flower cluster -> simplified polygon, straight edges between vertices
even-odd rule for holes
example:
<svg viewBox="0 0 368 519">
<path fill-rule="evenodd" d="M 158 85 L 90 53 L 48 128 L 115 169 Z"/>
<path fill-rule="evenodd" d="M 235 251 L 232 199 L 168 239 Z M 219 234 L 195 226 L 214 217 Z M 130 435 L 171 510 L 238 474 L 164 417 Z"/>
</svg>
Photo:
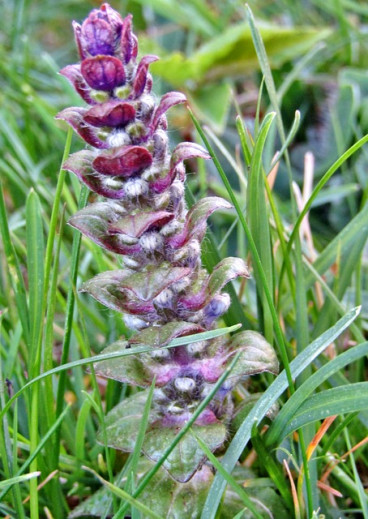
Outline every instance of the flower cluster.
<svg viewBox="0 0 368 519">
<path fill-rule="evenodd" d="M 125 268 L 101 273 L 84 284 L 82 288 L 107 307 L 122 313 L 127 326 L 136 332 L 129 340 L 122 340 L 106 348 L 105 352 L 119 351 L 133 346 L 150 345 L 152 352 L 96 363 L 96 371 L 103 376 L 145 388 L 149 387 L 155 377 L 156 389 L 143 451 L 151 459 L 156 460 L 181 427 L 213 387 L 237 351 L 243 352 L 232 374 L 193 426 L 204 435 L 212 451 L 223 445 L 227 435 L 226 424 L 232 413 L 231 391 L 234 385 L 248 376 L 263 371 L 277 372 L 277 361 L 270 345 L 256 332 L 243 332 L 230 339 L 213 339 L 171 349 L 161 348 L 175 338 L 211 329 L 216 321 L 230 306 L 230 297 L 222 291 L 225 284 L 239 276 L 249 277 L 247 267 L 240 258 L 227 258 L 220 262 L 210 275 L 201 267 L 201 244 L 205 235 L 207 218 L 216 210 L 232 208 L 228 202 L 218 197 L 203 198 L 188 211 L 184 197 L 185 168 L 182 162 L 193 157 L 210 158 L 205 149 L 191 142 L 180 143 L 171 153 L 168 141 L 166 111 L 173 106 L 187 101 L 183 93 L 171 92 L 157 100 L 151 92 L 152 80 L 148 66 L 159 58 L 150 54 L 137 60 L 138 47 L 136 36 L 132 33 L 132 15 L 123 18 L 107 4 L 93 11 L 82 24 L 73 23 L 81 63 L 64 67 L 61 72 L 71 83 L 88 106 L 66 108 L 57 117 L 66 121 L 88 143 L 89 147 L 70 156 L 63 167 L 75 174 L 93 191 L 103 198 L 75 214 L 69 223 L 100 246 L 121 256 Z M 125 451 L 133 451 L 139 422 L 147 395 L 147 389 L 127 398 L 107 415 L 106 422 L 109 445 Z M 181 454 L 174 452 L 164 465 L 178 481 L 187 482 L 203 462 L 203 454 L 193 438 L 189 435 L 182 440 Z"/>
</svg>

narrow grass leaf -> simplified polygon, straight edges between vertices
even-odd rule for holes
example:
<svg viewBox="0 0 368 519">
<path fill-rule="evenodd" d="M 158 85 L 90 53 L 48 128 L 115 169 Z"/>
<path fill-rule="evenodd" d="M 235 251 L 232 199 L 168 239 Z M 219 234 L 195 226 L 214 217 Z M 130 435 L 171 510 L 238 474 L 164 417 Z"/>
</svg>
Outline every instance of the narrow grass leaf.
<svg viewBox="0 0 368 519">
<path fill-rule="evenodd" d="M 155 519 L 163 519 L 148 508 L 142 503 L 138 501 L 131 496 L 126 492 L 113 484 L 107 481 L 100 476 L 93 470 L 89 468 L 84 466 L 83 468 L 89 472 L 90 472 L 114 494 L 119 497 L 126 502 L 138 509 L 148 517 Z"/>
<path fill-rule="evenodd" d="M 117 352 L 102 354 L 63 364 L 41 374 L 37 377 L 29 381 L 18 391 L 11 398 L 0 412 L 0 420 L 10 407 L 13 402 L 27 389 L 35 383 L 49 376 L 77 367 L 115 358 L 143 353 L 151 352 L 154 349 L 150 346 L 131 348 Z M 196 334 L 175 339 L 165 346 L 160 347 L 160 349 L 167 348 L 173 348 L 193 343 L 195 342 L 209 340 L 236 331 L 241 327 L 241 323 L 230 327 L 203 332 Z"/>
<path fill-rule="evenodd" d="M 8 222 L 4 197 L 2 183 L 0 177 L 0 228 L 5 255 L 11 283 L 15 296 L 16 304 L 20 320 L 22 324 L 23 333 L 28 346 L 30 342 L 29 329 L 29 316 L 25 284 L 21 271 L 20 264 L 11 239 Z"/>
<path fill-rule="evenodd" d="M 31 479 L 36 478 L 40 476 L 41 472 L 37 471 L 36 472 L 32 472 L 28 474 L 11 478 L 0 482 L 0 489 L 9 488 L 15 484 L 26 481 L 28 481 Z"/>
<path fill-rule="evenodd" d="M 273 298 L 272 250 L 268 216 L 265 195 L 262 159 L 262 154 L 267 136 L 275 114 L 270 112 L 264 119 L 259 130 L 257 138 L 255 142 L 250 165 L 250 172 L 247 193 L 247 211 L 250 231 L 254 240 L 266 279 L 268 288 Z M 257 263 L 254 261 L 254 271 L 256 280 L 256 284 L 262 301 L 263 314 L 263 319 L 266 339 L 271 343 L 273 342 L 273 325 L 271 312 L 265 298 L 262 280 Z"/>
<path fill-rule="evenodd" d="M 269 409 L 278 399 L 288 386 L 288 383 L 285 371 L 283 371 L 273 382 L 257 402 L 237 431 L 224 456 L 221 464 L 228 473 L 232 471 L 245 447 L 250 440 L 252 428 L 254 423 L 259 424 Z M 293 378 L 297 377 L 306 367 L 310 365 L 317 356 L 337 337 L 354 321 L 360 311 L 360 307 L 354 309 L 349 312 L 332 327 L 314 341 L 293 360 L 290 364 L 291 373 Z M 205 504 L 201 517 L 201 519 L 214 519 L 226 485 L 226 483 L 221 474 L 217 474 L 212 485 Z"/>
<path fill-rule="evenodd" d="M 266 439 L 266 445 L 270 446 L 277 443 L 281 443 L 283 431 L 288 423 L 292 420 L 294 416 L 313 391 L 325 381 L 333 374 L 343 369 L 344 367 L 368 354 L 368 341 L 346 351 L 335 358 L 323 366 L 306 380 L 286 402 L 267 432 Z"/>
<path fill-rule="evenodd" d="M 281 433 L 282 438 L 306 424 L 320 420 L 328 416 L 344 414 L 365 410 L 368 408 L 368 382 L 361 382 L 345 386 L 341 386 L 326 390 L 320 393 L 313 395 L 300 406 L 291 421 Z"/>
<path fill-rule="evenodd" d="M 203 440 L 191 429 L 190 430 L 191 434 L 195 437 L 198 443 L 205 454 L 216 470 L 220 472 L 228 483 L 235 493 L 237 493 L 247 507 L 257 519 L 262 519 L 263 516 L 258 512 L 254 504 L 251 499 L 245 491 L 243 487 L 229 474 L 224 469 L 217 458 L 211 451 Z"/>
</svg>

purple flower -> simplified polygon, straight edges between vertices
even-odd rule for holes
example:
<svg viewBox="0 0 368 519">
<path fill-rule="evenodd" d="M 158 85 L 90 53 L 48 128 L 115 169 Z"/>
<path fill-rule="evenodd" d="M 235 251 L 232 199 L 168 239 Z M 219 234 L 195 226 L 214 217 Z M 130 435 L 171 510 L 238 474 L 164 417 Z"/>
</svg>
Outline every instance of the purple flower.
<svg viewBox="0 0 368 519">
<path fill-rule="evenodd" d="M 81 63 L 65 67 L 61 72 L 71 83 L 88 106 L 66 108 L 57 116 L 69 124 L 91 148 L 70 155 L 63 167 L 78 176 L 92 191 L 105 198 L 89 205 L 72 217 L 69 223 L 100 246 L 121 256 L 125 268 L 101 273 L 84 284 L 82 289 L 107 307 L 123 314 L 126 324 L 136 330 L 129 342 L 124 339 L 108 347 L 105 351 L 118 351 L 139 344 L 152 346 L 152 351 L 143 355 L 122 357 L 96 365 L 96 371 L 104 376 L 146 388 L 156 379 L 156 388 L 147 437 L 154 443 L 151 447 L 143 446 L 143 451 L 151 457 L 155 446 L 163 447 L 174 430 L 186 422 L 225 370 L 234 353 L 231 340 L 221 338 L 172 349 L 163 349 L 171 340 L 188 334 L 211 329 L 230 306 L 230 297 L 222 291 L 225 285 L 238 277 L 249 277 L 248 269 L 240 258 L 227 258 L 221 261 L 210 275 L 201 267 L 201 243 L 206 233 L 207 219 L 214 211 L 230 209 L 230 203 L 217 197 L 209 197 L 199 201 L 188 212 L 184 196 L 185 170 L 184 161 L 195 157 L 210 158 L 206 150 L 192 141 L 181 143 L 170 153 L 165 112 L 173 106 L 187 101 L 181 92 L 169 92 L 158 101 L 150 94 L 152 82 L 148 67 L 159 58 L 151 55 L 143 56 L 137 65 L 137 39 L 132 32 L 132 16 L 123 18 L 106 3 L 94 10 L 83 23 L 73 25 Z M 261 340 L 247 337 L 248 347 L 238 340 L 235 347 L 244 352 L 241 365 L 233 379 L 216 394 L 213 400 L 199 417 L 195 425 L 213 431 L 212 451 L 221 446 L 226 438 L 226 424 L 233 412 L 230 389 L 245 376 L 267 370 L 275 370 L 275 355 Z M 125 433 L 119 430 L 118 413 L 130 412 L 141 401 L 139 393 L 121 404 L 107 416 L 109 445 L 129 451 L 133 443 L 124 443 Z M 174 475 L 180 482 L 189 479 L 203 462 L 203 453 L 198 450 L 182 469 L 175 469 Z"/>
</svg>

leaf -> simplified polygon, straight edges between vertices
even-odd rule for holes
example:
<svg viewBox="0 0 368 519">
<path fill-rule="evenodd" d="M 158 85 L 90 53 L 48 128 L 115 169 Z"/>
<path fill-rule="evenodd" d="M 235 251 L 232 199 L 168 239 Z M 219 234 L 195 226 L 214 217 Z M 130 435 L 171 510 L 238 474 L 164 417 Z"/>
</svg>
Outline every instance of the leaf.
<svg viewBox="0 0 368 519">
<path fill-rule="evenodd" d="M 208 488 L 213 478 L 213 474 L 208 465 L 199 470 L 188 483 L 179 483 L 168 477 L 166 471 L 161 468 L 155 475 L 141 494 L 140 501 L 161 517 L 168 517 L 169 512 L 171 517 L 175 518 L 188 517 L 198 517 L 203 506 Z M 110 492 L 106 488 L 102 488 L 72 511 L 68 518 L 73 519 L 86 516 L 103 517 L 109 509 L 112 504 L 112 497 Z M 138 481 L 153 466 L 152 462 L 145 458 L 142 458 L 139 463 L 137 473 Z M 115 482 L 116 486 L 123 487 L 125 480 Z"/>
<path fill-rule="evenodd" d="M 176 321 L 159 326 L 152 326 L 137 333 L 129 339 L 129 344 L 135 344 L 148 345 L 154 347 L 164 346 L 174 339 L 180 337 L 203 331 L 203 328 L 197 324 L 180 321 Z"/>
<path fill-rule="evenodd" d="M 135 444 L 139 429 L 140 422 L 142 418 L 147 397 L 149 390 L 145 390 L 137 393 L 125 399 L 112 409 L 105 417 L 105 427 L 108 445 L 112 447 L 126 452 L 130 452 L 134 451 Z M 157 411 L 153 408 L 150 413 L 149 420 L 149 424 L 158 419 Z M 101 429 L 97 435 L 97 439 L 100 443 L 104 444 L 104 437 Z"/>
<path fill-rule="evenodd" d="M 342 415 L 348 413 L 366 410 L 368 407 L 368 382 L 362 382 L 343 386 L 339 386 L 311 396 L 308 400 L 304 401 L 295 414 L 293 418 L 282 433 L 283 438 L 295 430 L 305 425 L 332 415 Z"/>
<path fill-rule="evenodd" d="M 127 452 L 133 452 L 139 429 L 139 425 L 144 411 L 144 406 L 147 398 L 148 390 L 144 390 L 124 400 L 110 411 L 105 418 L 105 427 L 108 446 Z M 173 450 L 165 461 L 163 465 L 173 478 L 183 483 L 189 480 L 204 460 L 205 456 L 194 437 L 186 434 Z M 155 408 L 150 412 L 148 427 L 143 446 L 143 452 L 153 461 L 158 461 L 172 443 L 178 433 L 178 427 L 163 427 Z M 218 422 L 213 424 L 203 426 L 199 425 L 193 425 L 193 430 L 199 435 L 205 437 L 208 447 L 213 451 L 222 445 L 226 437 L 226 426 Z M 103 443 L 103 435 L 101 430 L 97 436 L 98 441 Z"/>
<path fill-rule="evenodd" d="M 98 137 L 98 130 L 89 124 L 85 123 L 85 115 L 87 110 L 85 108 L 77 107 L 68 107 L 57 114 L 56 119 L 64 120 L 75 130 L 80 137 L 85 140 L 87 144 L 99 149 L 104 149 L 109 148 L 109 145 Z"/>
<path fill-rule="evenodd" d="M 97 172 L 92 165 L 95 155 L 91 150 L 82 150 L 69 156 L 63 166 L 64 169 L 73 173 L 93 191 L 108 198 L 116 199 L 120 199 L 124 196 L 123 179 L 114 176 L 113 185 L 107 181 L 107 177 Z"/>
<path fill-rule="evenodd" d="M 71 218 L 68 223 L 100 246 L 106 249 L 119 254 L 126 254 L 133 255 L 141 250 L 140 244 L 136 244 L 131 246 L 125 244 L 119 239 L 119 235 L 111 233 L 110 230 L 119 215 L 119 212 L 124 211 L 122 207 L 115 204 L 111 202 L 99 202 L 91 204 L 74 214 Z"/>
<path fill-rule="evenodd" d="M 229 27 L 200 47 L 191 57 L 187 58 L 182 54 L 177 52 L 163 58 L 152 66 L 152 72 L 162 77 L 174 85 L 181 85 L 188 80 L 200 81 L 216 79 L 238 74 L 244 74 L 244 70 L 253 70 L 257 68 L 257 57 L 253 47 L 251 34 L 248 24 L 243 22 Z M 316 43 L 330 34 L 330 30 L 326 28 L 285 28 L 278 25 L 264 24 L 260 31 L 265 44 L 268 56 L 272 64 L 277 65 L 301 55 Z"/>
<path fill-rule="evenodd" d="M 221 83 L 205 84 L 188 95 L 190 105 L 201 120 L 209 124 L 212 129 L 217 133 L 221 134 L 224 130 L 231 102 L 232 92 L 229 84 L 225 82 Z"/>
<path fill-rule="evenodd" d="M 206 457 L 195 438 L 191 435 L 185 435 L 167 458 L 163 465 L 165 468 L 174 479 L 182 483 L 188 482 L 204 461 Z M 143 449 L 146 455 L 154 461 L 158 461 L 175 438 L 178 432 L 176 428 L 168 428 L 158 427 L 148 432 L 144 442 Z M 193 425 L 192 428 L 196 434 L 206 439 L 206 444 L 211 451 L 215 450 L 223 444 L 226 438 L 227 431 L 225 425 L 221 423 L 215 423 L 205 426 Z"/>
<path fill-rule="evenodd" d="M 116 358 L 100 362 L 94 366 L 95 372 L 107 378 L 137 386 L 144 387 L 149 387 L 156 376 L 156 386 L 160 387 L 165 385 L 178 375 L 181 369 L 180 365 L 167 360 L 164 364 L 159 361 L 155 361 L 150 354 L 141 353 L 137 355 L 129 355 L 128 357 Z M 124 351 L 129 347 L 129 343 L 125 341 L 117 341 L 103 350 L 102 354 L 115 353 Z"/>
<path fill-rule="evenodd" d="M 179 299 L 179 302 L 186 308 L 192 310 L 197 310 L 203 308 L 204 305 L 208 304 L 213 297 L 220 292 L 223 287 L 230 281 L 239 276 L 249 278 L 250 276 L 246 265 L 242 259 L 238 258 L 228 257 L 223 260 L 216 266 L 211 274 L 207 279 L 200 291 L 196 293 L 188 295 Z"/>
<path fill-rule="evenodd" d="M 127 178 L 132 176 L 151 166 L 153 158 L 150 152 L 144 146 L 125 146 L 116 149 L 116 150 L 99 154 L 93 161 L 91 166 L 100 173 L 107 176 L 115 176 Z"/>
<path fill-rule="evenodd" d="M 222 460 L 222 465 L 228 472 L 232 471 L 245 447 L 249 441 L 251 436 L 252 426 L 259 423 L 288 386 L 287 376 L 284 370 L 273 382 L 258 401 L 239 428 L 229 446 L 225 455 Z M 350 325 L 358 315 L 360 308 L 357 308 L 350 311 L 333 326 L 308 346 L 290 363 L 290 367 L 293 378 L 296 378 L 326 347 Z M 215 515 L 223 494 L 226 484 L 222 476 L 218 474 L 215 478 L 207 498 L 205 506 L 202 513 L 201 519 L 213 519 Z"/>
<path fill-rule="evenodd" d="M 183 93 L 179 92 L 169 92 L 161 97 L 159 104 L 156 109 L 153 115 L 152 121 L 150 125 L 150 128 L 152 132 L 156 130 L 161 118 L 166 112 L 169 109 L 173 106 L 179 104 L 186 102 L 186 97 Z"/>
<path fill-rule="evenodd" d="M 83 292 L 87 292 L 100 302 L 109 308 L 121 312 L 125 312 L 138 314 L 150 314 L 145 316 L 150 319 L 149 315 L 155 314 L 155 310 L 152 300 L 160 293 L 172 284 L 178 281 L 190 273 L 190 269 L 186 268 L 166 266 L 159 266 L 143 272 L 133 273 L 127 269 L 123 270 L 107 271 L 96 276 L 83 284 L 80 290 Z"/>
<path fill-rule="evenodd" d="M 224 209 L 231 209 L 232 207 L 230 203 L 223 199 L 218 197 L 208 197 L 200 200 L 191 208 L 186 217 L 183 232 L 176 234 L 166 242 L 173 248 L 179 248 L 189 241 L 193 236 L 200 241 L 205 234 L 206 226 L 206 222 L 209 217 L 214 211 Z"/>
<path fill-rule="evenodd" d="M 29 373 L 34 376 L 40 374 L 36 371 L 40 368 L 41 354 L 39 347 L 43 317 L 43 310 L 42 306 L 43 300 L 44 266 L 44 246 L 43 225 L 40 202 L 37 194 L 32 189 L 27 199 L 26 208 L 26 219 L 27 223 L 26 227 L 27 249 L 27 270 L 29 289 L 29 314 L 31 346 L 29 361 Z"/>
<path fill-rule="evenodd" d="M 140 212 L 136 214 L 124 216 L 120 218 L 114 223 L 109 225 L 109 229 L 114 232 L 124 234 L 136 238 L 141 237 L 144 232 L 148 231 L 151 227 L 156 226 L 160 227 L 171 221 L 176 216 L 172 213 L 165 211 L 152 211 L 150 212 Z"/>
<path fill-rule="evenodd" d="M 279 366 L 276 354 L 273 348 L 265 339 L 262 335 L 254 331 L 249 330 L 238 334 L 233 337 L 230 344 L 231 349 L 237 352 L 241 351 L 242 353 L 229 378 L 234 377 L 239 377 L 240 380 L 245 377 L 267 371 L 277 375 Z"/>
<path fill-rule="evenodd" d="M 268 447 L 277 443 L 281 443 L 282 439 L 282 432 L 286 427 L 287 423 L 291 421 L 293 417 L 308 398 L 312 392 L 335 373 L 341 370 L 346 366 L 354 362 L 368 354 L 368 344 L 367 342 L 349 349 L 323 366 L 306 380 L 288 400 L 283 407 L 268 431 L 265 440 Z"/>
</svg>

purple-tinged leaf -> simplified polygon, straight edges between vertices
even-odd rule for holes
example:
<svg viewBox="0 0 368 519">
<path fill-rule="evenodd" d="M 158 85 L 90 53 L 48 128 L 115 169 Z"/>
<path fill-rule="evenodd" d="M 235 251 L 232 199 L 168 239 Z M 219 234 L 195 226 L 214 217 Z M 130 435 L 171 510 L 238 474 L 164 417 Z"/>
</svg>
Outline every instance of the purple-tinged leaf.
<svg viewBox="0 0 368 519">
<path fill-rule="evenodd" d="M 105 103 L 96 105 L 91 108 L 85 113 L 84 118 L 85 122 L 97 127 L 118 127 L 127 125 L 130 122 L 134 120 L 136 113 L 135 107 L 130 103 L 122 101 L 111 100 Z"/>
<path fill-rule="evenodd" d="M 116 358 L 100 362 L 95 364 L 95 369 L 96 373 L 105 377 L 137 386 L 144 387 L 149 387 L 152 383 L 153 379 L 156 377 L 155 387 L 160 387 L 164 386 L 177 377 L 180 371 L 181 367 L 173 362 L 168 362 L 162 363 L 155 360 L 150 354 L 144 353 L 136 355 L 131 355 L 120 358 Z M 118 341 L 103 350 L 103 354 L 120 352 L 126 349 L 127 345 L 126 341 Z"/>
<path fill-rule="evenodd" d="M 104 175 L 115 176 L 129 177 L 149 167 L 152 163 L 152 156 L 146 148 L 139 146 L 127 146 L 119 149 L 109 154 L 102 154 L 95 158 L 93 162 L 93 167 L 99 172 Z"/>
<path fill-rule="evenodd" d="M 135 46 L 135 42 L 132 33 L 132 15 L 128 14 L 123 21 L 123 25 L 121 33 L 121 51 L 124 63 L 127 64 L 131 59 L 133 55 L 133 51 Z"/>
<path fill-rule="evenodd" d="M 163 114 L 165 114 L 168 109 L 177 104 L 184 103 L 187 101 L 186 96 L 179 92 L 169 92 L 162 97 L 158 106 L 155 111 L 150 128 L 153 133 L 156 129 Z"/>
<path fill-rule="evenodd" d="M 82 60 L 86 58 L 87 56 L 84 49 L 82 45 L 81 36 L 81 25 L 74 21 L 72 21 L 72 24 L 75 37 L 75 41 L 77 46 L 79 55 Z"/>
<path fill-rule="evenodd" d="M 163 466 L 175 480 L 184 483 L 190 480 L 196 472 L 203 464 L 206 458 L 195 437 L 190 434 L 186 434 L 181 440 L 164 462 Z M 163 455 L 175 438 L 178 432 L 177 428 L 163 428 L 159 420 L 151 430 L 147 432 L 143 446 L 143 451 L 152 461 L 157 462 Z M 219 422 L 203 426 L 193 424 L 192 430 L 204 440 L 210 450 L 214 451 L 223 445 L 226 439 L 227 433 L 225 425 Z M 115 444 L 115 448 L 120 448 Z"/>
<path fill-rule="evenodd" d="M 164 346 L 174 339 L 180 337 L 202 332 L 204 330 L 200 325 L 182 321 L 174 321 L 161 326 L 152 326 L 141 331 L 132 336 L 129 340 L 130 345 L 146 345 L 154 347 Z"/>
<path fill-rule="evenodd" d="M 152 181 L 149 183 L 150 189 L 153 193 L 158 194 L 162 193 L 173 183 L 175 178 L 177 174 L 177 172 L 176 168 L 172 168 L 165 176 Z"/>
<path fill-rule="evenodd" d="M 115 253 L 120 254 L 133 256 L 140 252 L 141 248 L 139 244 L 133 245 L 127 245 L 122 242 L 116 234 L 110 234 L 109 227 L 117 218 L 117 207 L 109 202 L 98 202 L 90 205 L 79 211 L 69 220 L 69 224 L 80 231 L 86 236 L 91 239 L 100 246 Z"/>
<path fill-rule="evenodd" d="M 239 381 L 249 376 L 267 371 L 277 375 L 279 371 L 279 363 L 275 352 L 273 348 L 262 335 L 254 331 L 249 330 L 236 334 L 231 340 L 230 347 L 234 354 L 241 351 L 242 353 L 228 378 L 236 377 Z"/>
<path fill-rule="evenodd" d="M 129 297 L 133 294 L 141 301 L 152 301 L 155 297 L 172 284 L 175 283 L 190 273 L 190 268 L 174 267 L 167 265 L 161 265 L 163 266 L 153 267 L 149 270 L 148 269 L 144 272 L 138 272 L 128 276 L 124 276 L 120 282 L 120 288 L 129 291 Z"/>
<path fill-rule="evenodd" d="M 151 63 L 156 61 L 160 58 L 154 55 L 145 55 L 141 60 L 137 68 L 137 69 L 133 84 L 133 97 L 136 98 L 140 96 L 143 92 L 145 88 L 147 79 L 148 68 Z"/>
<path fill-rule="evenodd" d="M 82 24 L 80 34 L 80 43 L 84 55 L 96 56 L 99 55 L 113 55 L 115 50 L 113 29 L 108 22 L 97 16 L 94 17 L 92 13 Z"/>
<path fill-rule="evenodd" d="M 63 165 L 64 169 L 72 172 L 93 191 L 102 196 L 113 199 L 120 199 L 124 197 L 124 192 L 123 181 L 118 178 L 113 178 L 114 187 L 111 186 L 111 180 L 108 185 L 109 179 L 95 171 L 92 164 L 93 160 L 95 157 L 95 153 L 89 150 L 82 150 L 71 155 Z"/>
<path fill-rule="evenodd" d="M 113 90 L 116 87 L 122 85 L 125 81 L 125 73 L 124 68 L 121 62 L 118 58 L 111 56 L 97 56 L 92 58 L 88 58 L 82 61 L 81 66 L 81 72 L 85 80 L 91 88 L 98 90 L 107 91 Z"/>
<path fill-rule="evenodd" d="M 104 423 L 106 430 L 107 438 L 107 442 L 109 446 L 115 447 L 125 452 L 132 452 L 135 446 L 145 405 L 148 397 L 148 391 L 146 390 L 134 394 L 126 398 L 116 406 L 105 416 Z M 149 420 L 150 422 L 158 419 L 158 415 L 157 410 L 151 409 Z M 103 444 L 105 443 L 104 432 L 100 429 L 97 435 L 97 441 Z"/>
<path fill-rule="evenodd" d="M 230 257 L 221 261 L 215 268 L 205 284 L 198 292 L 187 295 L 179 299 L 179 304 L 184 308 L 191 311 L 199 310 L 209 303 L 214 296 L 217 295 L 226 284 L 237 277 L 250 277 L 248 269 L 246 265 L 242 259 Z"/>
<path fill-rule="evenodd" d="M 172 220 L 175 215 L 166 211 L 158 211 L 154 212 L 140 212 L 134 215 L 123 216 L 109 226 L 109 231 L 113 233 L 121 233 L 131 237 L 138 238 L 145 232 L 156 226 L 160 227 Z"/>
<path fill-rule="evenodd" d="M 106 149 L 109 147 L 107 143 L 98 137 L 96 129 L 91 126 L 85 122 L 84 116 L 86 112 L 86 108 L 74 107 L 70 107 L 63 110 L 57 114 L 56 119 L 60 119 L 66 121 L 87 143 L 96 148 L 101 149 Z"/>
<path fill-rule="evenodd" d="M 184 142 L 177 145 L 172 154 L 171 163 L 170 161 L 171 168 L 173 168 L 183 161 L 192 158 L 197 157 L 205 159 L 209 159 L 210 157 L 209 153 L 201 146 L 195 143 L 189 142 Z"/>
<path fill-rule="evenodd" d="M 104 272 L 98 275 L 84 283 L 81 288 L 81 292 L 87 292 L 98 301 L 109 308 L 120 312 L 138 315 L 148 322 L 158 318 L 153 304 L 149 301 L 144 301 L 134 298 L 132 293 L 128 294 L 122 288 L 125 278 L 132 277 L 129 270 L 117 270 Z"/>
<path fill-rule="evenodd" d="M 183 181 L 182 169 L 180 168 L 181 162 L 187 159 L 198 157 L 206 159 L 210 158 L 210 156 L 203 147 L 194 143 L 185 142 L 178 145 L 173 152 L 170 164 L 170 169 L 166 176 L 153 181 L 150 184 L 150 189 L 155 193 L 161 193 L 167 189 L 173 182 L 176 176 L 179 175 L 181 181 Z"/>
<path fill-rule="evenodd" d="M 83 77 L 81 73 L 81 68 L 80 64 L 75 64 L 73 65 L 69 65 L 60 70 L 60 74 L 64 76 L 72 85 L 76 91 L 82 98 L 85 102 L 91 105 L 96 104 L 96 101 L 91 98 L 90 93 L 90 89 Z"/>
<path fill-rule="evenodd" d="M 216 210 L 231 209 L 232 207 L 230 203 L 223 199 L 218 197 L 209 197 L 202 199 L 195 204 L 188 213 L 186 217 L 186 221 L 183 229 L 180 233 L 175 235 L 166 242 L 171 248 L 177 248 L 182 246 L 195 236 L 197 240 L 201 241 L 206 231 L 206 222 L 209 216 Z"/>
</svg>

